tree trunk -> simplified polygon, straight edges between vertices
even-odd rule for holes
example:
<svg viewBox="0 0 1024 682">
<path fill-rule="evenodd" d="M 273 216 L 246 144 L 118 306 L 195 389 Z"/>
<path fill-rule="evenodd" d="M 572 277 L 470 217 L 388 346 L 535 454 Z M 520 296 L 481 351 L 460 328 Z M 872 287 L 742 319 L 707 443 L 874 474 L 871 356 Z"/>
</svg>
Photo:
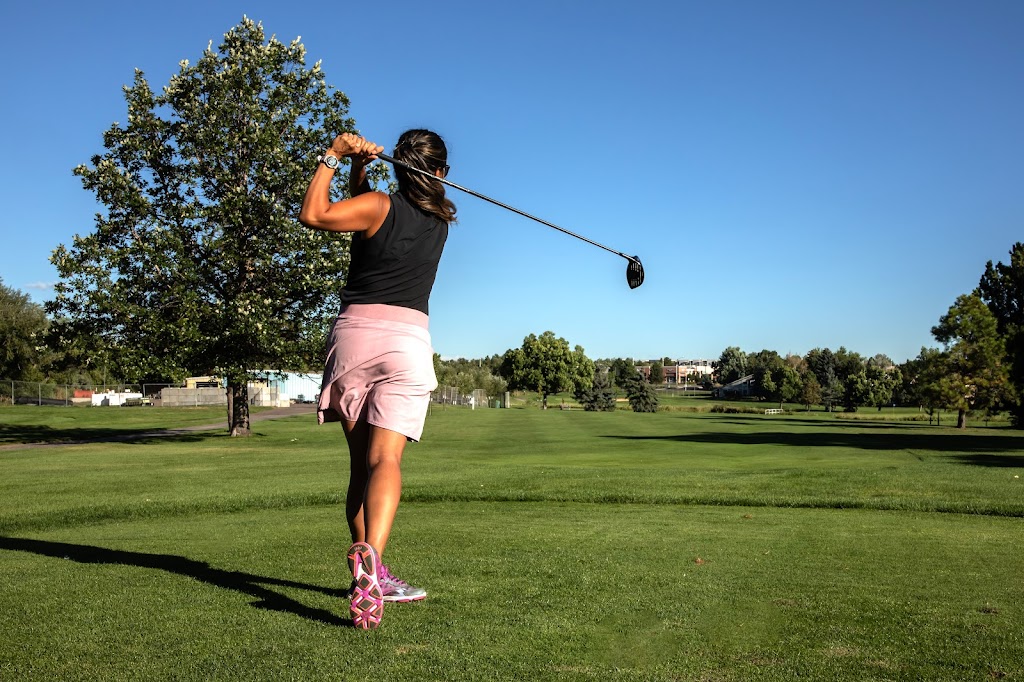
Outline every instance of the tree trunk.
<svg viewBox="0 0 1024 682">
<path fill-rule="evenodd" d="M 966 429 L 966 411 L 962 409 L 958 410 L 957 425 L 957 429 Z"/>
<path fill-rule="evenodd" d="M 542 409 L 544 410 L 548 409 L 548 399 L 547 401 L 548 396 L 547 393 L 543 393 L 542 396 Z"/>
<path fill-rule="evenodd" d="M 228 424 L 229 436 L 251 436 L 250 425 L 247 383 L 244 379 L 239 383 L 229 379 L 227 391 L 228 405 Z"/>
</svg>

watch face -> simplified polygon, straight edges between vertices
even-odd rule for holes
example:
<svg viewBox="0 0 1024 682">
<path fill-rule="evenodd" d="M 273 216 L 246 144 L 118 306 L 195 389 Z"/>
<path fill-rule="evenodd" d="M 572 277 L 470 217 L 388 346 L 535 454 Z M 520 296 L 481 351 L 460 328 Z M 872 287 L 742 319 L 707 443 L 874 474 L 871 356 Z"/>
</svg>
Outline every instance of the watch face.
<svg viewBox="0 0 1024 682">
<path fill-rule="evenodd" d="M 324 162 L 327 167 L 331 169 L 335 169 L 339 166 L 339 161 L 336 157 L 328 155 L 324 157 Z"/>
</svg>

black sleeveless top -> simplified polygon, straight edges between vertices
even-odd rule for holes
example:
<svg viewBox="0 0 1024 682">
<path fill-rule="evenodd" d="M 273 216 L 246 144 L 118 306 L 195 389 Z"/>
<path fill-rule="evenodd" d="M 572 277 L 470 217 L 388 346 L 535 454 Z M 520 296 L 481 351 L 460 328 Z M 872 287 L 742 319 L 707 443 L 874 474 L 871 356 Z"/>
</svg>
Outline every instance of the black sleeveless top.
<svg viewBox="0 0 1024 682">
<path fill-rule="evenodd" d="M 428 302 L 448 232 L 448 224 L 433 216 L 426 214 L 400 194 L 390 195 L 390 209 L 384 222 L 372 238 L 366 239 L 359 233 L 353 234 L 351 245 L 351 259 L 347 281 L 341 293 L 341 304 L 385 304 L 411 308 L 428 314 Z"/>
</svg>

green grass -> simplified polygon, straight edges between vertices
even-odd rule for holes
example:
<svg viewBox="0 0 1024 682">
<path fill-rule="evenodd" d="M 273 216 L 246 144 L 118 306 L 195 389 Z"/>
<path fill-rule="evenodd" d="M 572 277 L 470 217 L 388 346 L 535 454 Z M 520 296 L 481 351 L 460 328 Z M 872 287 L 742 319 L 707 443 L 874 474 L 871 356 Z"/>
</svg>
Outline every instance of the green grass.
<svg viewBox="0 0 1024 682">
<path fill-rule="evenodd" d="M 224 407 L 205 407 L 162 409 L 147 407 L 92 407 L 0 406 L 0 444 L 64 442 L 108 438 L 129 433 L 136 433 L 154 430 L 226 422 L 226 412 Z M 253 408 L 254 413 L 262 408 Z"/>
<path fill-rule="evenodd" d="M 434 409 L 422 442 L 405 451 L 405 495 L 387 557 L 398 573 L 431 591 L 424 603 L 389 606 L 381 631 L 363 634 L 345 626 L 346 606 L 336 593 L 347 584 L 341 555 L 347 542 L 340 504 L 346 469 L 340 429 L 316 426 L 313 417 L 254 423 L 255 437 L 236 441 L 216 431 L 155 440 L 0 452 L 0 679 L 224 679 L 907 680 L 1024 679 L 1024 553 L 1020 552 L 1024 496 L 1024 440 L 1016 431 L 939 429 L 925 424 L 838 420 L 806 415 L 763 416 L 673 412 L 644 415 L 571 411 Z M 31 421 L 21 408 L 0 408 L 0 426 Z M 30 408 L 32 414 L 57 420 L 65 410 Z"/>
</svg>

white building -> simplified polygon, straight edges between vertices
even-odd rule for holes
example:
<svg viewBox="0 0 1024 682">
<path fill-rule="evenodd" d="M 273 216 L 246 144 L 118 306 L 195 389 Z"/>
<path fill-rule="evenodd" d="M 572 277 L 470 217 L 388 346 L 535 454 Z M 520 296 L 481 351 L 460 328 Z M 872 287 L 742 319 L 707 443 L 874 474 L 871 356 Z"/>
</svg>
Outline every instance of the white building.
<svg viewBox="0 0 1024 682">
<path fill-rule="evenodd" d="M 311 403 L 316 401 L 321 391 L 322 374 L 316 373 L 282 372 L 271 370 L 265 370 L 266 383 L 269 388 L 277 390 L 278 400 L 283 401 L 288 400 Z"/>
</svg>

